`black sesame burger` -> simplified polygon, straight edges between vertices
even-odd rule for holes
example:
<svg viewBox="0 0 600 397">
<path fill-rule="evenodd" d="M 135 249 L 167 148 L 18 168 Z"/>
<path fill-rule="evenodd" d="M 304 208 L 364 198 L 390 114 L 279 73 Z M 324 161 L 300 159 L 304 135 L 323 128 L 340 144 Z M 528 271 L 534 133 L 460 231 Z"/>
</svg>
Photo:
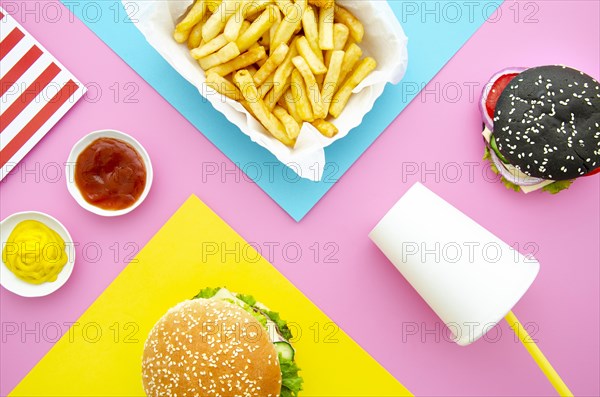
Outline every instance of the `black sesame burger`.
<svg viewBox="0 0 600 397">
<path fill-rule="evenodd" d="M 284 397 L 297 396 L 302 387 L 302 379 L 298 374 L 299 369 L 294 360 L 295 352 L 289 341 L 292 336 L 286 322 L 273 312 L 250 296 L 232 293 L 224 288 L 208 288 L 201 291 L 194 299 L 183 302 L 172 308 L 158 321 L 150 332 L 145 344 L 142 361 L 142 379 L 145 392 L 149 397 L 162 396 L 182 397 L 187 396 L 228 396 Z"/>
<path fill-rule="evenodd" d="M 588 75 L 574 69 L 562 66 L 542 66 L 531 68 L 513 68 L 504 70 L 494 75 L 482 93 L 480 105 L 485 127 L 483 133 L 486 143 L 485 158 L 491 161 L 493 170 L 501 175 L 503 183 L 509 188 L 527 193 L 539 189 L 554 193 L 568 188 L 575 179 L 582 176 L 589 176 L 600 172 L 600 87 L 598 82 Z"/>
</svg>

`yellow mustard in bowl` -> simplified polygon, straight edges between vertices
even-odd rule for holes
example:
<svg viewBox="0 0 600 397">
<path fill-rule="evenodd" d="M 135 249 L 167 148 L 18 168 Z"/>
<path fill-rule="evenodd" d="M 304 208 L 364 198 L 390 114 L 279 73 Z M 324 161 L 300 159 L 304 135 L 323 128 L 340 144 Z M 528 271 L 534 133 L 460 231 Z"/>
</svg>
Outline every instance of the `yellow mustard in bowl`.
<svg viewBox="0 0 600 397">
<path fill-rule="evenodd" d="M 38 284 L 55 281 L 68 260 L 65 242 L 58 233 L 41 222 L 33 220 L 28 220 L 18 223 L 11 233 L 2 251 L 2 259 L 7 268 L 20 279 L 31 284 Z"/>
</svg>

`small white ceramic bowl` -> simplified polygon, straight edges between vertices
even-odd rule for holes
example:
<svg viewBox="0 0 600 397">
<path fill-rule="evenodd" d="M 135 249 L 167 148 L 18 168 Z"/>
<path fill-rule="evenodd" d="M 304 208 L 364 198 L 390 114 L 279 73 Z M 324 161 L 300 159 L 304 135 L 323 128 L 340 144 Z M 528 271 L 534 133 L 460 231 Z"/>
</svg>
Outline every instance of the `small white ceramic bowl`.
<svg viewBox="0 0 600 397">
<path fill-rule="evenodd" d="M 33 211 L 14 213 L 3 220 L 0 224 L 0 238 L 3 250 L 9 237 L 16 225 L 25 220 L 35 220 L 43 223 L 60 235 L 66 244 L 67 262 L 59 274 L 56 281 L 39 284 L 31 284 L 24 281 L 15 276 L 0 259 L 0 284 L 6 289 L 18 295 L 26 297 L 39 297 L 47 295 L 59 289 L 69 278 L 73 270 L 75 261 L 75 245 L 67 229 L 55 218 L 45 213 Z"/>
<path fill-rule="evenodd" d="M 95 214 L 108 217 L 124 215 L 132 211 L 142 203 L 149 193 L 153 179 L 153 171 L 149 155 L 142 145 L 132 137 L 122 132 L 115 130 L 100 130 L 88 134 L 76 143 L 73 147 L 67 160 L 66 171 L 66 181 L 68 190 L 73 197 L 81 207 Z M 140 155 L 145 165 L 146 171 L 146 183 L 143 192 L 137 201 L 129 207 L 119 210 L 109 210 L 94 206 L 85 200 L 75 182 L 75 164 L 80 153 L 94 141 L 100 138 L 114 138 L 125 142 L 132 146 Z"/>
</svg>

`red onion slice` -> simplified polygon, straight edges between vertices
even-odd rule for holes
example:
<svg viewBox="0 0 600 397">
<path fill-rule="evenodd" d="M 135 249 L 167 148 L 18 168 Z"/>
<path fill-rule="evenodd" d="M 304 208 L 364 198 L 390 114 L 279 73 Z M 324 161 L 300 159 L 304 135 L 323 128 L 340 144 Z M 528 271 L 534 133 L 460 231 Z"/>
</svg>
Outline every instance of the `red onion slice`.
<svg viewBox="0 0 600 397">
<path fill-rule="evenodd" d="M 483 88 L 480 98 L 479 107 L 484 122 L 487 127 L 491 131 L 493 131 L 493 122 L 492 118 L 488 115 L 486 107 L 487 98 L 489 92 L 492 88 L 497 79 L 506 74 L 511 74 L 520 73 L 527 69 L 523 67 L 510 67 L 502 70 L 493 75 L 491 79 L 486 84 Z"/>
<path fill-rule="evenodd" d="M 514 175 L 506 168 L 503 162 L 499 159 L 494 150 L 490 147 L 488 147 L 493 163 L 496 167 L 500 173 L 505 179 L 514 184 L 520 186 L 530 186 L 535 185 L 546 180 L 544 179 L 535 177 L 527 176 L 522 178 Z"/>
</svg>

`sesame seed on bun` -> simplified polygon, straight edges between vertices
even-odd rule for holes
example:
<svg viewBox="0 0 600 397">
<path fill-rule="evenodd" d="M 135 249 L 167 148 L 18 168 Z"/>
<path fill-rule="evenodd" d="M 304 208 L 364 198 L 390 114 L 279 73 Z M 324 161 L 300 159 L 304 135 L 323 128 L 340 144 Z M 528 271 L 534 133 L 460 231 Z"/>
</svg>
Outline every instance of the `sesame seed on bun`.
<svg viewBox="0 0 600 397">
<path fill-rule="evenodd" d="M 196 299 L 183 302 L 172 308 L 158 321 L 150 332 L 144 348 L 142 363 L 142 378 L 144 390 L 149 397 L 166 396 L 178 397 L 193 396 L 249 396 L 272 397 L 279 396 L 281 388 L 281 373 L 277 353 L 268 333 L 256 319 L 238 306 L 222 300 Z"/>
<path fill-rule="evenodd" d="M 577 70 L 562 66 L 542 66 L 528 69 L 517 75 L 503 91 L 498 100 L 494 113 L 494 134 L 498 149 L 508 162 L 527 175 L 534 177 L 557 181 L 573 179 L 588 173 L 600 167 L 600 84 L 588 75 Z"/>
</svg>

